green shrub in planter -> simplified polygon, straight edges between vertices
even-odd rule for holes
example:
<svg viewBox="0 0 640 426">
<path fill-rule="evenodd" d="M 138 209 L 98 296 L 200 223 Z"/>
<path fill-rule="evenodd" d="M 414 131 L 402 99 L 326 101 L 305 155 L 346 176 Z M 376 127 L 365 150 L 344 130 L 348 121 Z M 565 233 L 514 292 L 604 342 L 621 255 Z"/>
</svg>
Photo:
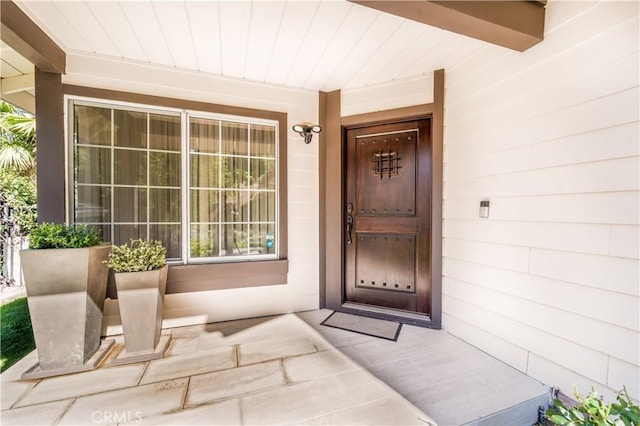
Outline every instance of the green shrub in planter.
<svg viewBox="0 0 640 426">
<path fill-rule="evenodd" d="M 75 248 L 84 248 L 102 244 L 102 240 L 98 231 L 85 225 L 77 224 L 68 225 L 64 224 L 43 223 L 33 228 L 29 234 L 29 249 Z"/>
<path fill-rule="evenodd" d="M 109 270 L 103 263 L 107 260 L 112 245 L 102 243 L 99 232 L 95 229 L 87 226 L 43 223 L 35 227 L 29 234 L 30 249 L 20 251 L 21 262 L 34 337 L 38 354 L 39 368 L 31 369 L 23 374 L 22 379 L 33 379 L 90 370 L 98 366 L 114 341 L 101 343 L 102 318 Z"/>
<path fill-rule="evenodd" d="M 160 241 L 149 241 L 138 239 L 122 245 L 114 247 L 105 264 L 114 270 L 114 275 L 118 298 L 118 303 L 123 330 L 125 345 L 125 351 L 121 352 L 111 364 L 123 364 L 144 361 L 162 357 L 169 343 L 169 338 L 160 339 L 168 269 L 166 262 L 166 250 Z"/>
<path fill-rule="evenodd" d="M 550 408 L 546 411 L 545 416 L 553 425 L 567 425 L 572 426 L 576 425 L 593 426 L 631 426 L 640 424 L 640 407 L 633 402 L 629 396 L 625 387 L 617 394 L 616 402 L 607 404 L 597 393 L 593 388 L 587 396 L 583 396 L 574 388 L 574 395 L 579 403 L 571 408 L 567 408 L 563 402 L 557 398 L 553 400 L 554 407 Z"/>
<path fill-rule="evenodd" d="M 163 267 L 166 263 L 166 250 L 160 241 L 148 241 L 140 239 L 136 240 L 131 240 L 130 244 L 125 244 L 118 246 L 113 246 L 112 252 L 105 264 L 116 272 L 135 272 L 155 270 Z"/>
</svg>

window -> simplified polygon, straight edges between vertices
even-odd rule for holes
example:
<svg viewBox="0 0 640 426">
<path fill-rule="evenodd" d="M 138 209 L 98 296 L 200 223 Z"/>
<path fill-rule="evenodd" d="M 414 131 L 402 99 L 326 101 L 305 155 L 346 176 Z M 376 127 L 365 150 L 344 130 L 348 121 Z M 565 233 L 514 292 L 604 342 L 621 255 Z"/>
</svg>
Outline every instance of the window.
<svg viewBox="0 0 640 426">
<path fill-rule="evenodd" d="M 71 99 L 69 109 L 72 125 L 73 187 L 71 191 L 73 222 L 100 227 L 105 241 L 121 244 L 137 238 L 161 240 L 167 248 L 167 256 L 170 261 L 189 263 L 278 258 L 278 121 L 244 118 L 170 109 L 154 109 L 135 106 L 112 105 Z"/>
<path fill-rule="evenodd" d="M 243 255 L 257 255 L 275 253 L 274 239 L 276 226 L 276 173 L 275 127 L 205 118 L 189 117 L 190 211 L 190 256 L 194 258 L 221 257 Z"/>
</svg>

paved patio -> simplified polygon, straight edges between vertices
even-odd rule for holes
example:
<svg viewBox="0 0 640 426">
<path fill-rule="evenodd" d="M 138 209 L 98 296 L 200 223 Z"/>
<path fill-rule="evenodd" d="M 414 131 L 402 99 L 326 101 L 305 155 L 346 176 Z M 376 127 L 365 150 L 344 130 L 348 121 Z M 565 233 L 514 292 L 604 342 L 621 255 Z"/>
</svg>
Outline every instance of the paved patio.
<svg viewBox="0 0 640 426">
<path fill-rule="evenodd" d="M 548 395 L 544 386 L 445 332 L 405 326 L 397 343 L 318 325 L 331 311 L 318 311 L 163 330 L 173 339 L 164 359 L 119 366 L 109 366 L 109 358 L 99 369 L 89 372 L 31 381 L 19 381 L 19 376 L 37 360 L 35 351 L 0 376 L 2 383 L 2 424 L 52 425 L 57 424 L 368 424 L 489 424 L 530 425 L 534 423 L 537 404 Z M 115 336 L 118 346 L 111 356 L 121 348 L 122 336 Z"/>
<path fill-rule="evenodd" d="M 404 325 L 397 342 L 352 333 L 319 325 L 332 311 L 318 310 L 298 314 L 336 348 L 390 386 L 441 425 L 456 425 L 479 426 L 491 425 L 504 426 L 530 426 L 536 423 L 538 407 L 549 402 L 549 389 L 539 382 L 445 331 Z"/>
</svg>

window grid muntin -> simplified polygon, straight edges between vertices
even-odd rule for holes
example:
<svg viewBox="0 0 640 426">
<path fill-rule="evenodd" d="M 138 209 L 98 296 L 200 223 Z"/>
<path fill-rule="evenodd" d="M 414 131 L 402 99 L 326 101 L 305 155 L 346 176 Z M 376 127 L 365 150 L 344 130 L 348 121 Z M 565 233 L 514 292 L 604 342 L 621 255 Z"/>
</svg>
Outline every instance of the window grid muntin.
<svg viewBox="0 0 640 426">
<path fill-rule="evenodd" d="M 109 241 L 116 241 L 116 227 L 129 226 L 138 226 L 143 232 L 142 237 L 149 238 L 152 226 L 165 226 L 180 225 L 182 221 L 151 221 L 151 208 L 152 190 L 182 190 L 181 186 L 151 185 L 152 174 L 151 165 L 151 153 L 165 153 L 177 155 L 181 155 L 180 151 L 154 149 L 150 149 L 151 135 L 151 113 L 145 111 L 144 116 L 146 127 L 145 147 L 141 148 L 116 146 L 115 141 L 115 108 L 110 108 L 109 124 L 110 132 L 110 144 L 107 148 L 103 145 L 76 142 L 74 152 L 83 147 L 91 147 L 109 150 L 110 156 L 110 172 L 109 184 L 79 183 L 77 173 L 74 178 L 75 182 L 74 210 L 76 221 L 78 220 L 78 188 L 92 188 L 101 187 L 109 189 L 110 221 L 89 221 L 84 223 L 109 227 Z M 141 184 L 125 184 L 116 182 L 116 152 L 141 152 L 145 154 L 145 182 Z M 115 212 L 117 190 L 122 188 L 135 188 L 145 192 L 145 202 L 146 206 L 144 217 L 140 217 L 138 221 L 122 221 L 117 219 Z M 180 260 L 180 258 L 168 258 L 172 260 Z M 106 105 L 100 108 L 108 108 Z M 178 213 L 182 216 L 182 210 Z M 142 111 L 134 111 L 140 113 Z"/>
<path fill-rule="evenodd" d="M 79 164 L 74 169 L 74 178 L 73 217 L 75 222 L 104 227 L 109 226 L 109 240 L 113 242 L 116 238 L 116 226 L 136 226 L 142 229 L 144 235 L 139 235 L 144 238 L 151 238 L 151 227 L 182 225 L 183 209 L 179 209 L 180 221 L 151 221 L 151 190 L 179 190 L 181 203 L 183 196 L 182 186 L 151 185 L 151 153 L 163 153 L 179 155 L 182 159 L 182 151 L 150 148 L 151 134 L 151 115 L 179 117 L 170 111 L 158 110 L 148 110 L 140 108 L 131 109 L 112 104 L 76 101 L 71 99 L 73 119 L 73 144 L 74 164 L 78 153 L 78 148 L 83 147 L 99 148 L 109 150 L 110 154 L 110 184 L 78 183 Z M 97 108 L 110 109 L 110 146 L 77 142 L 75 125 L 76 121 L 75 106 L 84 106 Z M 78 222 L 78 191 L 79 187 L 99 187 L 110 188 L 110 221 L 98 221 Z M 116 146 L 115 141 L 115 110 L 127 112 L 144 113 L 146 130 L 145 147 Z M 116 193 L 117 188 L 135 188 L 146 191 L 146 208 L 145 217 L 138 222 L 130 221 L 116 221 L 115 209 Z M 146 178 L 143 185 L 116 183 L 115 174 L 116 151 L 144 152 L 145 158 Z M 168 257 L 168 261 L 181 262 L 184 257 L 184 247 L 180 249 L 180 257 Z M 180 161 L 181 177 L 183 168 Z"/>
<path fill-rule="evenodd" d="M 68 176 L 73 176 L 73 184 L 69 193 L 73 215 L 68 219 L 75 221 L 77 204 L 77 186 L 106 187 L 110 190 L 110 222 L 93 221 L 85 223 L 109 227 L 110 240 L 115 240 L 115 225 L 145 225 L 147 238 L 153 225 L 182 226 L 181 260 L 167 259 L 172 263 L 205 263 L 214 261 L 231 262 L 267 259 L 277 259 L 279 254 L 279 168 L 278 164 L 279 152 L 279 125 L 278 120 L 210 113 L 150 105 L 143 105 L 121 101 L 105 101 L 79 96 L 66 96 L 69 102 L 64 106 L 70 116 L 69 120 L 70 138 L 70 151 L 72 158 L 69 163 L 70 172 Z M 272 214 L 274 221 L 253 221 L 234 222 L 218 221 L 219 225 L 237 225 L 245 226 L 249 233 L 251 225 L 273 225 L 274 252 L 266 255 L 248 255 L 190 259 L 189 241 L 190 211 L 190 189 L 199 189 L 199 187 L 190 188 L 189 116 L 247 125 L 247 155 L 222 154 L 222 139 L 220 134 L 218 139 L 219 154 L 200 152 L 199 155 L 216 155 L 229 158 L 243 158 L 247 160 L 247 175 L 251 177 L 251 159 L 273 161 L 273 171 L 275 184 L 273 189 L 251 189 L 249 184 L 245 190 L 251 193 L 260 192 L 269 192 L 274 194 L 274 206 Z M 115 217 L 113 213 L 116 188 L 144 188 L 147 192 L 147 203 L 150 203 L 149 189 L 175 189 L 181 192 L 180 222 L 115 222 Z M 110 109 L 110 145 L 86 144 L 76 144 L 74 123 L 76 116 L 74 106 L 86 106 L 106 109 Z M 110 155 L 110 184 L 77 184 L 76 167 L 70 166 L 77 161 L 77 146 L 108 148 Z M 115 110 L 145 113 L 147 131 L 146 140 L 146 148 L 123 147 L 115 146 Z M 147 156 L 147 183 L 144 187 L 137 185 L 115 184 L 115 149 L 122 150 L 143 150 Z M 151 176 L 149 163 L 150 159 L 149 151 L 180 154 L 181 183 L 180 187 L 168 186 L 149 186 Z M 150 138 L 151 114 L 180 117 L 181 135 L 180 151 L 150 148 Z M 251 155 L 251 125 L 271 127 L 273 131 L 273 155 Z M 251 215 L 250 200 L 246 214 Z M 147 210 L 147 220 L 150 214 L 149 204 Z M 222 215 L 223 210 L 219 209 L 218 216 Z M 226 188 L 218 187 L 217 192 Z M 220 175 L 223 168 L 219 168 Z M 223 131 L 220 125 L 219 132 Z"/>
<path fill-rule="evenodd" d="M 217 196 L 218 203 L 221 204 L 222 192 L 227 191 L 243 191 L 249 195 L 255 192 L 273 193 L 275 195 L 273 221 L 251 221 L 251 196 L 247 197 L 247 221 L 225 221 L 222 216 L 227 210 L 219 207 L 217 213 L 218 222 L 206 221 L 192 221 L 191 213 L 187 219 L 189 224 L 189 250 L 187 251 L 189 263 L 212 261 L 231 261 L 244 260 L 248 258 L 277 258 L 279 242 L 278 233 L 278 170 L 277 166 L 278 146 L 278 128 L 277 123 L 271 122 L 228 119 L 213 115 L 209 116 L 196 113 L 187 114 L 188 147 L 187 151 L 189 155 L 187 176 L 191 178 L 191 168 L 193 156 L 206 156 L 218 158 L 218 183 L 217 187 L 190 186 L 193 182 L 189 181 L 188 194 L 190 205 L 192 191 L 204 190 L 214 192 Z M 223 225 L 246 227 L 247 231 L 247 250 L 251 249 L 251 225 L 273 225 L 273 237 L 275 242 L 272 253 L 260 255 L 230 255 L 199 257 L 193 256 L 191 252 L 192 236 L 191 229 L 192 225 L 197 225 L 213 227 L 217 226 L 217 246 L 218 252 L 223 251 Z M 191 151 L 191 145 L 192 119 L 213 121 L 217 126 L 217 152 L 211 152 Z M 234 123 L 246 125 L 247 155 L 231 154 L 223 153 L 223 140 L 222 135 L 223 123 Z M 247 187 L 243 188 L 225 187 L 223 180 L 223 173 L 222 160 L 229 158 L 247 159 Z M 274 161 L 275 185 L 273 189 L 251 189 L 250 181 L 251 177 L 251 159 Z M 272 127 L 274 134 L 274 156 L 253 156 L 251 134 L 252 125 Z"/>
</svg>

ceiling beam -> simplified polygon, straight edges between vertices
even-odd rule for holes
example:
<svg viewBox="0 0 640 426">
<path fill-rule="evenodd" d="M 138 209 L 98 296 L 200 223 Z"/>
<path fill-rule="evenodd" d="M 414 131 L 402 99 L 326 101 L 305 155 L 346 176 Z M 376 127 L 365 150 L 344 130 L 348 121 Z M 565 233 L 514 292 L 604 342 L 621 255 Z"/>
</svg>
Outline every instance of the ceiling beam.
<svg viewBox="0 0 640 426">
<path fill-rule="evenodd" d="M 2 100 L 10 103 L 30 113 L 35 115 L 35 96 L 34 96 L 27 92 L 17 92 L 12 94 L 2 95 Z"/>
<path fill-rule="evenodd" d="M 354 3 L 453 32 L 519 51 L 524 51 L 542 41 L 544 36 L 544 23 L 545 11 L 544 4 L 539 1 L 517 0 L 495 1 L 464 1 L 412 0 L 408 1 L 382 0 L 348 0 Z"/>
<path fill-rule="evenodd" d="M 41 29 L 11 0 L 2 0 L 0 3 L 0 36 L 3 41 L 10 46 L 40 69 L 47 72 L 65 74 L 66 55 L 64 51 Z"/>
<path fill-rule="evenodd" d="M 13 77 L 1 78 L 1 84 L 0 91 L 3 96 L 14 93 L 22 91 L 26 91 L 35 89 L 35 72 L 30 74 L 25 74 Z"/>
</svg>

